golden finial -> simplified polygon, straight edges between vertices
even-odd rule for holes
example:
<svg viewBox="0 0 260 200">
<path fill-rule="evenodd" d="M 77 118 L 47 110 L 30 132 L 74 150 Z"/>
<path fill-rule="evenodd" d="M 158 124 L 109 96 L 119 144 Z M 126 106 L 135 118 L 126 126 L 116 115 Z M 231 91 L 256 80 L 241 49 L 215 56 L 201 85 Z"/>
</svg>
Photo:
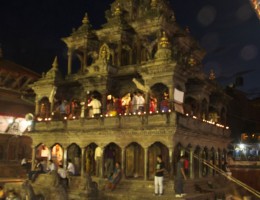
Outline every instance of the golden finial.
<svg viewBox="0 0 260 200">
<path fill-rule="evenodd" d="M 192 54 L 189 58 L 188 63 L 191 67 L 192 66 L 196 65 L 197 62 L 196 61 L 193 55 Z"/>
<path fill-rule="evenodd" d="M 57 57 L 56 55 L 52 65 L 52 68 L 57 69 L 58 67 L 58 62 Z"/>
<path fill-rule="evenodd" d="M 120 3 L 118 3 L 115 8 L 114 13 L 115 16 L 117 16 L 121 15 L 122 11 L 121 10 Z"/>
<path fill-rule="evenodd" d="M 158 0 L 151 0 L 151 1 L 150 5 L 152 9 L 153 9 L 157 8 L 158 2 Z"/>
<path fill-rule="evenodd" d="M 168 48 L 169 46 L 169 40 L 166 35 L 165 31 L 162 32 L 162 37 L 160 39 L 160 44 L 159 42 L 160 46 L 160 47 L 164 48 Z"/>
<path fill-rule="evenodd" d="M 88 24 L 89 23 L 88 14 L 86 12 L 85 15 L 82 21 L 83 24 Z"/>
<path fill-rule="evenodd" d="M 215 80 L 216 76 L 215 78 L 215 74 L 213 70 L 213 69 L 210 70 L 209 79 L 211 80 Z"/>
</svg>

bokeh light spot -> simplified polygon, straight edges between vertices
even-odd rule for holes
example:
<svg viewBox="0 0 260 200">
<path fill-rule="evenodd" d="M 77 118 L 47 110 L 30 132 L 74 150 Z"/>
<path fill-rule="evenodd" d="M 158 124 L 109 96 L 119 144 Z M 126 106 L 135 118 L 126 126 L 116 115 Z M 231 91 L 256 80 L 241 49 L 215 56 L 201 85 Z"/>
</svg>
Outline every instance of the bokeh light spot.
<svg viewBox="0 0 260 200">
<path fill-rule="evenodd" d="M 251 60 L 255 58 L 258 54 L 258 50 L 256 46 L 254 45 L 246 45 L 248 46 L 244 46 L 241 51 L 240 54 L 242 59 L 245 60 Z"/>
<path fill-rule="evenodd" d="M 252 15 L 253 13 L 251 7 L 248 5 L 246 4 L 242 6 L 237 10 L 236 15 L 236 16 L 239 20 L 244 21 L 248 20 Z"/>
<path fill-rule="evenodd" d="M 210 25 L 215 19 L 216 17 L 216 11 L 214 7 L 210 6 L 204 6 L 199 12 L 197 18 L 198 21 L 201 25 L 206 26 Z"/>
</svg>

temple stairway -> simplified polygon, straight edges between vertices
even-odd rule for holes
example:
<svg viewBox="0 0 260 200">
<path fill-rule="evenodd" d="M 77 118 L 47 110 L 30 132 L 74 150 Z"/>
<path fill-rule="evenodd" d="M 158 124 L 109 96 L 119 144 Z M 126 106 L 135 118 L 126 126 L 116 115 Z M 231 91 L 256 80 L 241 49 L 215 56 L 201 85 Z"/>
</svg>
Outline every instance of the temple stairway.
<svg viewBox="0 0 260 200">
<path fill-rule="evenodd" d="M 121 180 L 117 187 L 114 191 L 104 190 L 104 187 L 106 180 L 102 179 L 97 179 L 93 178 L 93 181 L 97 182 L 99 187 L 99 198 L 97 199 L 104 200 L 160 200 L 184 199 L 189 200 L 211 200 L 220 199 L 218 200 L 224 199 L 223 197 L 227 189 L 225 183 L 211 179 L 206 178 L 197 180 L 187 180 L 184 185 L 184 191 L 187 195 L 181 198 L 176 198 L 174 190 L 174 182 L 171 180 L 164 180 L 164 194 L 161 196 L 154 196 L 154 184 L 152 180 L 148 181 L 138 180 Z M 81 199 L 78 193 L 76 188 L 70 188 L 70 194 L 69 196 L 71 200 L 77 200 Z"/>
</svg>

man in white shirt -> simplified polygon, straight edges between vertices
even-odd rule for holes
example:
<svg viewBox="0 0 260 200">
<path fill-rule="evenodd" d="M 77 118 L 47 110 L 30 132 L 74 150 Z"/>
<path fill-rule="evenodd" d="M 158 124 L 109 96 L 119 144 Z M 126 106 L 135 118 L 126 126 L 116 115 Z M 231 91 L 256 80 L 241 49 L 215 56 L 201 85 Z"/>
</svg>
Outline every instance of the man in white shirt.
<svg viewBox="0 0 260 200">
<path fill-rule="evenodd" d="M 47 171 L 49 172 L 53 171 L 57 169 L 55 163 L 54 164 L 53 160 L 49 160 Z"/>
<path fill-rule="evenodd" d="M 138 112 L 144 112 L 145 99 L 144 98 L 140 92 L 138 92 L 137 95 L 137 100 Z"/>
<path fill-rule="evenodd" d="M 100 171 L 102 166 L 101 165 L 101 160 L 103 152 L 102 148 L 98 146 L 97 148 L 96 146 L 95 152 L 95 156 L 94 156 L 96 164 L 96 175 L 98 178 L 101 174 Z"/>
<path fill-rule="evenodd" d="M 75 167 L 73 163 L 72 163 L 70 159 L 68 159 L 68 162 L 67 171 L 69 175 L 75 175 Z"/>
<path fill-rule="evenodd" d="M 92 98 L 91 102 L 88 104 L 89 105 L 87 106 L 92 108 L 92 112 L 95 117 L 98 117 L 101 113 L 101 102 L 97 99 L 93 97 Z"/>
</svg>

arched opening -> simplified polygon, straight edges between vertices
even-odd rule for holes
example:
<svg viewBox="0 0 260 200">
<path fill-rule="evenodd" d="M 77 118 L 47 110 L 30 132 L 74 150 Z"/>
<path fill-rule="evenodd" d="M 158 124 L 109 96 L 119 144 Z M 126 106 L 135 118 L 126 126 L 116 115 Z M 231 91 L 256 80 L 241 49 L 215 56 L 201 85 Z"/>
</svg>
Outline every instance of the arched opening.
<svg viewBox="0 0 260 200">
<path fill-rule="evenodd" d="M 167 147 L 163 144 L 159 142 L 155 142 L 154 144 L 149 147 L 148 152 L 148 178 L 151 179 L 153 178 L 155 171 L 155 169 L 157 161 L 157 155 L 161 155 L 162 156 L 162 160 L 165 164 L 165 167 L 168 172 L 170 168 L 169 163 L 169 151 Z"/>
<path fill-rule="evenodd" d="M 76 144 L 75 143 L 71 144 L 68 148 L 67 155 L 67 160 L 71 160 L 75 167 L 75 175 L 76 175 L 80 174 L 81 166 L 81 148 Z"/>
<path fill-rule="evenodd" d="M 53 145 L 51 149 L 51 158 L 56 165 L 56 166 L 64 164 L 63 163 L 63 149 L 61 145 L 57 143 L 58 144 Z"/>
<path fill-rule="evenodd" d="M 126 147 L 126 153 L 125 158 L 126 156 L 125 171 L 126 177 L 131 178 L 135 178 L 144 177 L 144 152 L 143 148 L 138 144 L 139 143 L 133 142 Z"/>
<path fill-rule="evenodd" d="M 208 166 L 204 163 L 207 162 L 208 158 L 208 149 L 205 147 L 202 152 L 201 156 L 202 160 L 202 176 L 204 177 L 208 175 Z"/>
<path fill-rule="evenodd" d="M 208 103 L 206 99 L 205 98 L 202 100 L 201 109 L 201 115 L 200 115 L 202 119 L 206 120 L 207 118 L 208 120 Z"/>
<path fill-rule="evenodd" d="M 105 147 L 104 154 L 104 176 L 107 177 L 108 177 L 113 173 L 116 161 L 121 163 L 121 149 L 118 145 L 114 143 L 110 143 Z"/>
<path fill-rule="evenodd" d="M 177 164 L 180 159 L 182 155 L 181 155 L 183 147 L 181 144 L 182 143 L 178 143 L 175 147 L 174 150 L 173 163 L 174 171 L 174 175 L 176 175 L 177 171 Z"/>
<path fill-rule="evenodd" d="M 94 143 L 92 143 L 88 145 L 85 149 L 85 166 L 83 166 L 85 169 L 86 174 L 91 175 L 96 175 L 96 169 L 95 154 L 95 150 L 97 147 L 98 146 Z"/>
<path fill-rule="evenodd" d="M 184 104 L 185 113 L 187 113 L 192 116 L 195 115 L 196 117 L 198 110 L 198 106 L 199 108 L 197 100 L 192 97 L 186 97 L 184 101 L 185 106 Z"/>
<path fill-rule="evenodd" d="M 200 158 L 201 148 L 198 146 L 197 146 L 194 152 L 194 177 L 196 178 L 200 178 Z"/>
<path fill-rule="evenodd" d="M 48 98 L 47 97 L 43 97 L 39 102 L 39 106 L 40 108 L 39 113 L 39 117 L 43 118 L 47 118 L 50 117 L 50 103 Z"/>
<path fill-rule="evenodd" d="M 172 102 L 169 102 L 169 88 L 165 85 L 162 83 L 156 83 L 151 87 L 150 96 L 150 110 L 155 111 L 168 112 L 169 109 L 172 109 L 172 106 L 169 104 Z"/>
</svg>

